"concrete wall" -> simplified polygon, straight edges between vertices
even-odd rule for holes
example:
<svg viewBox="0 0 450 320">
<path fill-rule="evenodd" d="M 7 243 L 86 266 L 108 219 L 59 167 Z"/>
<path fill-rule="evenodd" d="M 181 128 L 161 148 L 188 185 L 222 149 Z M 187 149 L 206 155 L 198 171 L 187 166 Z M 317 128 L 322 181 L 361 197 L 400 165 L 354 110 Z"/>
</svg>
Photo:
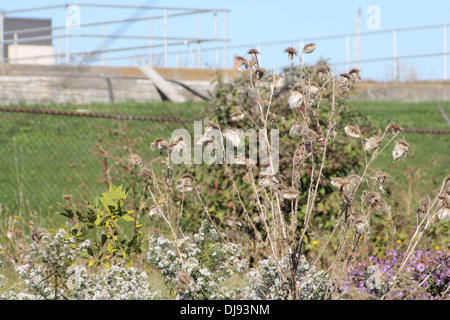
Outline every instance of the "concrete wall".
<svg viewBox="0 0 450 320">
<path fill-rule="evenodd" d="M 0 64 L 0 104 L 8 104 L 21 102 L 46 104 L 71 102 L 81 104 L 94 102 L 149 101 L 159 101 L 163 98 L 153 83 L 135 67 L 72 66 L 58 65 L 39 65 L 7 64 Z M 413 101 L 450 100 L 450 82 L 445 83 L 362 83 L 358 85 L 354 98 L 373 100 L 392 100 Z M 239 71 L 228 69 L 217 70 L 211 69 L 155 68 L 164 78 L 180 81 L 205 96 L 209 96 L 209 92 L 213 90 L 212 82 L 219 74 L 225 81 L 229 81 L 241 75 Z M 202 99 L 181 86 L 174 84 L 176 88 L 186 99 L 195 101 Z"/>
<path fill-rule="evenodd" d="M 12 64 L 0 64 L 0 104 L 7 104 L 23 102 L 44 104 L 69 102 L 78 103 L 135 101 L 139 102 L 150 101 L 159 101 L 163 98 L 151 80 L 145 77 L 138 68 L 128 67 L 100 67 L 78 66 L 63 66 L 55 65 L 51 66 Z M 235 70 L 185 69 L 155 68 L 163 77 L 179 81 L 203 95 L 207 97 L 214 86 L 210 83 L 220 74 L 227 81 L 239 75 Z M 173 84 L 178 92 L 189 100 L 197 101 L 203 99 L 178 84 Z"/>
</svg>

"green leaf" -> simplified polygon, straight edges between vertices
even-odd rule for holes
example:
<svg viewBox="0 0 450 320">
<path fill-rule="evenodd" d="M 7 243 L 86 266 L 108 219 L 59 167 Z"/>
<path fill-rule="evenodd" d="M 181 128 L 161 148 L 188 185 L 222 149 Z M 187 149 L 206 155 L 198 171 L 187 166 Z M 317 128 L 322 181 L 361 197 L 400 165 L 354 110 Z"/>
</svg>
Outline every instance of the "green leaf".
<svg viewBox="0 0 450 320">
<path fill-rule="evenodd" d="M 125 214 L 121 217 L 126 221 L 131 222 L 135 221 L 133 217 L 132 217 L 127 214 Z"/>
</svg>

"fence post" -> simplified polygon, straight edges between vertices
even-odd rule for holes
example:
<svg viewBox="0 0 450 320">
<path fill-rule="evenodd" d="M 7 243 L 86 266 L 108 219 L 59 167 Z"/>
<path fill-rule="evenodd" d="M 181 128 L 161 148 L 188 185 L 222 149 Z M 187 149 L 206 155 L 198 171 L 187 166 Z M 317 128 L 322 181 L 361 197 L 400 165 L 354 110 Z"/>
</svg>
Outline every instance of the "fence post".
<svg viewBox="0 0 450 320">
<path fill-rule="evenodd" d="M 4 58 L 4 33 L 5 15 L 5 11 L 3 8 L 0 12 L 0 62 L 3 62 Z"/>
<path fill-rule="evenodd" d="M 346 42 L 346 67 L 348 71 L 350 68 L 349 61 L 350 63 L 350 42 L 349 35 L 347 35 L 345 36 Z"/>
<path fill-rule="evenodd" d="M 197 14 L 197 40 L 198 38 L 197 45 L 197 68 L 201 68 L 201 40 L 200 42 L 201 34 L 201 15 L 199 11 Z"/>
<path fill-rule="evenodd" d="M 18 35 L 16 31 L 14 34 L 14 59 L 16 59 L 18 58 Z M 17 63 L 17 60 L 16 61 L 15 63 Z"/>
<path fill-rule="evenodd" d="M 397 48 L 397 30 L 393 30 L 393 79 L 396 83 L 398 80 L 398 67 Z"/>
<path fill-rule="evenodd" d="M 227 15 L 226 11 L 223 12 L 224 18 L 224 32 L 223 30 L 224 38 L 224 68 L 226 68 L 228 67 L 227 58 L 227 46 L 226 42 L 227 32 L 226 33 L 227 27 Z"/>
<path fill-rule="evenodd" d="M 149 18 L 149 65 L 152 66 L 153 66 L 153 35 L 152 20 L 153 19 Z"/>
<path fill-rule="evenodd" d="M 447 25 L 444 25 L 443 30 L 443 67 L 444 75 L 443 73 L 444 80 L 447 80 L 448 78 L 448 48 L 447 37 L 448 33 L 447 32 L 448 30 Z"/>
<path fill-rule="evenodd" d="M 102 65 L 105 66 L 106 64 L 106 26 L 104 22 L 102 25 L 102 34 L 103 32 L 102 43 L 103 50 L 102 59 Z"/>
<path fill-rule="evenodd" d="M 168 45 L 167 41 L 168 33 L 168 29 L 167 22 L 168 24 L 167 13 L 167 9 L 164 9 L 164 66 L 167 67 L 168 67 Z"/>
<path fill-rule="evenodd" d="M 57 64 L 60 65 L 61 63 L 61 31 L 58 27 L 57 32 Z"/>
</svg>

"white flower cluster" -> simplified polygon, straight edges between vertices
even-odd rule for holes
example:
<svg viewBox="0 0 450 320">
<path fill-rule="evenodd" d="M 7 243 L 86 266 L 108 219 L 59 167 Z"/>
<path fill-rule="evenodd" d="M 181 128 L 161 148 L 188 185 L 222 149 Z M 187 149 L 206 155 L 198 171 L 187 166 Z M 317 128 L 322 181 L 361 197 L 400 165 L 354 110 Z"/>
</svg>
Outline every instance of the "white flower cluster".
<svg viewBox="0 0 450 320">
<path fill-rule="evenodd" d="M 238 294 L 239 288 L 229 288 L 225 283 L 233 274 L 245 271 L 248 265 L 247 260 L 242 258 L 242 250 L 240 246 L 230 243 L 225 244 L 219 241 L 219 236 L 215 230 L 208 221 L 204 220 L 198 233 L 194 235 L 193 239 L 186 237 L 178 239 L 175 247 L 175 242 L 156 234 L 151 237 L 149 241 L 148 261 L 160 271 L 165 282 L 177 291 L 176 299 L 230 299 Z"/>
<path fill-rule="evenodd" d="M 277 300 L 292 299 L 292 294 L 289 283 L 291 264 L 290 258 L 286 256 L 279 260 L 279 267 L 281 268 L 282 274 L 280 272 L 275 261 L 272 257 L 260 261 L 255 269 L 251 269 L 246 276 L 249 278 L 249 286 L 243 290 L 242 295 L 244 299 L 257 300 Z M 304 256 L 301 256 L 297 267 L 296 284 L 297 292 L 296 299 L 303 300 L 319 300 L 324 298 L 329 279 L 324 271 L 316 271 L 314 267 L 308 272 L 310 265 Z"/>
<path fill-rule="evenodd" d="M 61 229 L 53 236 L 47 233 L 43 235 L 39 242 L 32 243 L 23 258 L 26 263 L 15 268 L 23 282 L 22 292 L 11 291 L 5 292 L 0 299 L 28 300 L 45 299 L 78 299 L 82 300 L 101 299 L 106 299 L 110 300 L 117 299 L 123 300 L 128 299 L 159 299 L 161 294 L 157 291 L 153 292 L 145 271 L 134 268 L 127 268 L 116 266 L 91 275 L 85 267 L 77 265 L 77 260 L 82 252 L 86 251 L 90 244 L 89 240 L 77 245 L 74 238 L 69 235 L 65 230 Z"/>
</svg>

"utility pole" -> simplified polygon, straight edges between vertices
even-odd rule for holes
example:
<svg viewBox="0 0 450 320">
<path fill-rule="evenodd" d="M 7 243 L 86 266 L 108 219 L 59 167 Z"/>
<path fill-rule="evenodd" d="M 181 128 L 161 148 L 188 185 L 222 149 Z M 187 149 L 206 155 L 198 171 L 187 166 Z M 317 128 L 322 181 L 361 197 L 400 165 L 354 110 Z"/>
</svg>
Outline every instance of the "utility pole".
<svg viewBox="0 0 450 320">
<path fill-rule="evenodd" d="M 359 8 L 357 12 L 356 24 L 356 28 L 355 47 L 355 54 L 356 68 L 359 68 L 360 54 L 360 43 L 361 23 L 361 8 Z"/>
</svg>

